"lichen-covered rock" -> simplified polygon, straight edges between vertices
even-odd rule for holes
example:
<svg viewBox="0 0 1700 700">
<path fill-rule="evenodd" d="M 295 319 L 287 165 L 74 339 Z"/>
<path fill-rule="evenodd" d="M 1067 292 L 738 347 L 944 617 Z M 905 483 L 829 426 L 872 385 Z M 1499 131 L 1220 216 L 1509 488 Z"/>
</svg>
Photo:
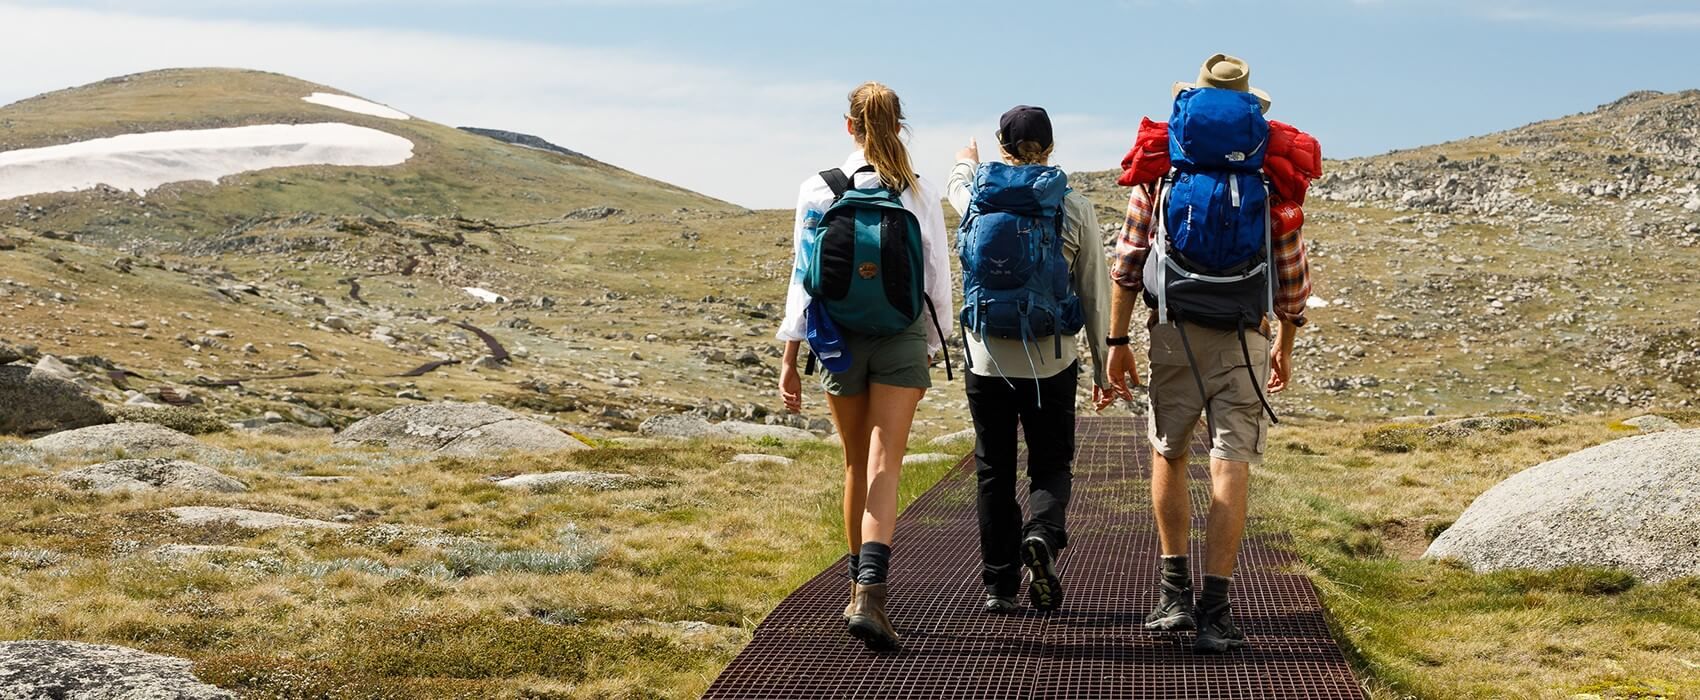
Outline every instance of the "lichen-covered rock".
<svg viewBox="0 0 1700 700">
<path fill-rule="evenodd" d="M 175 454 L 195 452 L 214 452 L 189 435 L 161 426 L 149 423 L 115 423 L 92 426 L 59 432 L 30 441 L 30 446 L 41 452 L 57 454 L 122 454 L 129 457 L 144 455 Z"/>
<path fill-rule="evenodd" d="M 181 523 L 194 525 L 218 523 L 228 523 L 239 527 L 258 530 L 287 529 L 326 529 L 339 530 L 349 528 L 348 524 L 302 518 L 267 512 L 232 508 L 197 506 L 168 508 L 165 513 L 172 515 Z"/>
<path fill-rule="evenodd" d="M 1481 494 L 1454 524 L 1434 541 L 1424 556 L 1460 560 L 1478 571 L 1518 568 L 1548 569 L 1575 566 L 1625 569 L 1643 580 L 1655 582 L 1700 574 L 1700 430 L 1678 430 L 1627 438 L 1590 448 L 1522 471 Z"/>
<path fill-rule="evenodd" d="M 235 694 L 201 682 L 192 674 L 192 663 L 185 659 L 151 654 L 131 648 L 64 641 L 19 641 L 0 643 L 0 699 L 113 700 L 235 700 Z"/>
<path fill-rule="evenodd" d="M 507 409 L 491 405 L 444 402 L 402 407 L 358 421 L 336 436 L 332 443 L 339 446 L 377 446 L 470 455 L 516 450 L 538 452 L 589 449 L 585 443 L 551 426 L 526 418 Z"/>
<path fill-rule="evenodd" d="M 523 489 L 535 491 L 546 491 L 566 487 L 580 487 L 598 491 L 616 490 L 651 483 L 651 479 L 625 474 L 577 471 L 563 471 L 544 473 L 524 474 L 496 481 L 496 485 L 504 488 Z"/>
<path fill-rule="evenodd" d="M 640 424 L 639 433 L 646 436 L 668 438 L 757 438 L 770 437 L 776 439 L 792 441 L 815 441 L 819 439 L 812 433 L 803 429 L 777 425 L 767 425 L 730 421 L 714 423 L 698 416 L 679 414 L 666 414 L 652 417 Z"/>
<path fill-rule="evenodd" d="M 57 430 L 64 430 L 106 423 L 112 420 L 105 409 L 85 389 L 70 381 L 38 372 L 23 365 L 0 365 L 0 435 L 26 435 Z"/>
<path fill-rule="evenodd" d="M 65 472 L 55 477 L 59 481 L 78 487 L 105 493 L 132 491 L 147 491 L 159 489 L 224 493 L 244 492 L 248 487 L 241 482 L 210 468 L 189 461 L 155 458 L 117 460 Z"/>
</svg>

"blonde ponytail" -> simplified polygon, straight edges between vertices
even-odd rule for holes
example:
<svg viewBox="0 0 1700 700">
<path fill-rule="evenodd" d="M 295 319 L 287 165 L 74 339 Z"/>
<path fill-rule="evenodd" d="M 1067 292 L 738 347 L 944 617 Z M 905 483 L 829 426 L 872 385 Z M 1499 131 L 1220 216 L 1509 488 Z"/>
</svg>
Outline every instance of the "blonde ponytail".
<svg viewBox="0 0 1700 700">
<path fill-rule="evenodd" d="M 899 98 L 890 88 L 877 82 L 868 82 L 853 90 L 849 96 L 850 105 L 849 116 L 857 141 L 862 145 L 865 157 L 874 168 L 886 187 L 897 192 L 904 192 L 917 185 L 918 181 L 906 147 L 901 138 L 904 119 Z"/>
</svg>

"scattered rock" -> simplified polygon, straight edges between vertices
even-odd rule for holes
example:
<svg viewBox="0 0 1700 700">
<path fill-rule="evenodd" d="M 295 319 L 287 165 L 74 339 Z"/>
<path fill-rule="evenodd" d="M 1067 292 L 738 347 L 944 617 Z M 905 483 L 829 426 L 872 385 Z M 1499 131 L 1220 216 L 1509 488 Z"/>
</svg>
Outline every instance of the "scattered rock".
<svg viewBox="0 0 1700 700">
<path fill-rule="evenodd" d="M 255 548 L 232 546 L 177 544 L 165 544 L 153 551 L 151 555 L 155 560 L 170 561 L 205 557 L 216 558 L 240 558 L 247 559 L 273 556 L 269 551 Z"/>
<path fill-rule="evenodd" d="M 970 441 L 976 439 L 975 429 L 969 428 L 960 431 L 938 437 L 931 440 L 928 444 L 934 447 L 946 447 L 962 441 Z"/>
<path fill-rule="evenodd" d="M 340 446 L 378 446 L 441 452 L 447 454 L 477 455 L 512 450 L 539 452 L 589 449 L 588 445 L 552 427 L 519 415 L 507 409 L 485 404 L 444 402 L 403 407 L 361 420 L 350 426 L 334 439 L 333 444 Z"/>
<path fill-rule="evenodd" d="M 168 509 L 164 512 L 175 516 L 180 523 L 194 525 L 228 523 L 239 527 L 258 530 L 287 529 L 347 529 L 350 525 L 313 519 L 307 519 L 267 512 L 224 507 L 186 506 Z"/>
<path fill-rule="evenodd" d="M 958 457 L 949 454 L 935 453 L 923 453 L 907 455 L 903 458 L 903 465 L 909 465 L 943 461 L 954 460 Z"/>
<path fill-rule="evenodd" d="M 150 654 L 132 648 L 65 641 L 19 641 L 0 643 L 0 692 L 5 698 L 87 700 L 235 700 L 235 694 L 201 682 L 192 673 L 193 662 L 179 658 Z"/>
<path fill-rule="evenodd" d="M 1638 428 L 1644 433 L 1660 432 L 1679 429 L 1680 425 L 1671 419 L 1656 415 L 1650 414 L 1628 419 L 1622 422 L 1626 425 Z"/>
<path fill-rule="evenodd" d="M 651 479 L 625 474 L 577 471 L 563 471 L 544 473 L 524 474 L 496 481 L 496 485 L 505 488 L 545 491 L 565 487 L 581 487 L 596 491 L 609 491 L 652 483 Z"/>
<path fill-rule="evenodd" d="M 0 341 L 0 365 L 8 364 L 25 358 L 25 356 L 21 350 L 4 341 Z"/>
<path fill-rule="evenodd" d="M 770 437 L 781 440 L 800 441 L 813 441 L 819 439 L 814 434 L 802 429 L 775 425 L 763 425 L 733 421 L 712 423 L 701 417 L 679 414 L 666 414 L 652 417 L 641 424 L 638 431 L 643 436 L 687 439 L 701 437 L 736 438 L 755 438 Z"/>
<path fill-rule="evenodd" d="M 189 461 L 162 459 L 127 459 L 103 463 L 70 471 L 57 475 L 56 479 L 71 485 L 104 493 L 135 491 L 147 491 L 159 489 L 227 493 L 247 491 L 246 485 L 217 471 Z"/>
<path fill-rule="evenodd" d="M 106 411 L 85 389 L 70 381 L 38 373 L 27 367 L 16 365 L 0 365 L 0 434 L 25 435 L 49 431 L 75 429 L 110 422 L 111 418 Z"/>
<path fill-rule="evenodd" d="M 738 454 L 733 457 L 731 461 L 736 464 L 771 464 L 783 466 L 793 465 L 795 462 L 793 459 L 778 455 L 758 454 Z"/>
<path fill-rule="evenodd" d="M 1520 472 L 1479 496 L 1454 524 L 1432 543 L 1425 557 L 1459 559 L 1478 571 L 1518 568 L 1549 569 L 1570 566 L 1621 568 L 1651 583 L 1700 574 L 1700 430 L 1676 430 L 1622 439 L 1584 450 Z"/>
<path fill-rule="evenodd" d="M 30 445 L 38 451 L 56 454 L 73 454 L 122 453 L 128 456 L 210 450 L 189 435 L 152 423 L 114 423 L 87 427 L 56 433 L 30 441 Z"/>
</svg>

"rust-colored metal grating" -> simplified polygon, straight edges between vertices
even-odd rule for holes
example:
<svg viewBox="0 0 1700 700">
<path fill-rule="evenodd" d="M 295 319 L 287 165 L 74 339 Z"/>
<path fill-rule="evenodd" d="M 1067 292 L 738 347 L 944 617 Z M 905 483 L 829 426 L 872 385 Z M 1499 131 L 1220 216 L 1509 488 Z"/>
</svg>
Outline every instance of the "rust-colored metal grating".
<svg viewBox="0 0 1700 700">
<path fill-rule="evenodd" d="M 1293 558 L 1269 538 L 1251 537 L 1244 546 L 1234 587 L 1235 619 L 1249 636 L 1251 648 L 1220 656 L 1199 656 L 1190 652 L 1191 633 L 1146 633 L 1139 623 L 1155 601 L 1156 534 L 1149 510 L 1149 452 L 1142 421 L 1130 418 L 1089 418 L 1081 421 L 1069 521 L 1071 544 L 1059 560 L 1066 601 L 1057 613 L 983 614 L 972 459 L 966 459 L 900 516 L 894 549 L 890 613 L 904 640 L 902 653 L 872 654 L 845 633 L 841 615 L 849 591 L 842 561 L 794 592 L 759 625 L 751 642 L 708 690 L 706 698 L 1061 698 L 1358 699 L 1366 697 L 1327 628 L 1314 588 L 1304 577 L 1282 571 Z M 1194 449 L 1195 562 L 1208 486 L 1200 447 Z"/>
</svg>

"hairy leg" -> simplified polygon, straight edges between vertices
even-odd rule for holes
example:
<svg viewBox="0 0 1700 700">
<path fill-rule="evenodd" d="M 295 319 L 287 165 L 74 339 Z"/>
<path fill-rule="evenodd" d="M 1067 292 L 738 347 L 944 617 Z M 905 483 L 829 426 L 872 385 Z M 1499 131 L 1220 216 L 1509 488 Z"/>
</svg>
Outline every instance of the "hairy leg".
<svg viewBox="0 0 1700 700">
<path fill-rule="evenodd" d="M 896 519 L 898 486 L 904 457 L 916 407 L 924 394 L 924 389 L 892 386 L 874 383 L 869 386 L 869 404 L 867 415 L 871 438 L 867 456 L 868 486 L 866 506 L 862 522 L 862 538 L 864 542 L 891 543 Z"/>
<path fill-rule="evenodd" d="M 869 425 L 868 420 L 869 394 L 865 392 L 854 396 L 827 396 L 829 407 L 840 438 L 845 459 L 845 487 L 843 501 L 843 515 L 849 551 L 853 554 L 859 551 L 862 543 L 862 525 L 868 490 Z"/>
<path fill-rule="evenodd" d="M 1191 520 L 1191 506 L 1188 492 L 1187 457 L 1185 453 L 1172 461 L 1154 450 L 1151 485 L 1154 511 L 1156 518 L 1162 556 L 1183 556 L 1188 554 Z"/>
<path fill-rule="evenodd" d="M 1241 545 L 1247 517 L 1249 463 L 1218 459 L 1211 459 L 1211 504 L 1208 516 L 1206 540 L 1206 574 L 1223 577 L 1232 577 Z"/>
</svg>

